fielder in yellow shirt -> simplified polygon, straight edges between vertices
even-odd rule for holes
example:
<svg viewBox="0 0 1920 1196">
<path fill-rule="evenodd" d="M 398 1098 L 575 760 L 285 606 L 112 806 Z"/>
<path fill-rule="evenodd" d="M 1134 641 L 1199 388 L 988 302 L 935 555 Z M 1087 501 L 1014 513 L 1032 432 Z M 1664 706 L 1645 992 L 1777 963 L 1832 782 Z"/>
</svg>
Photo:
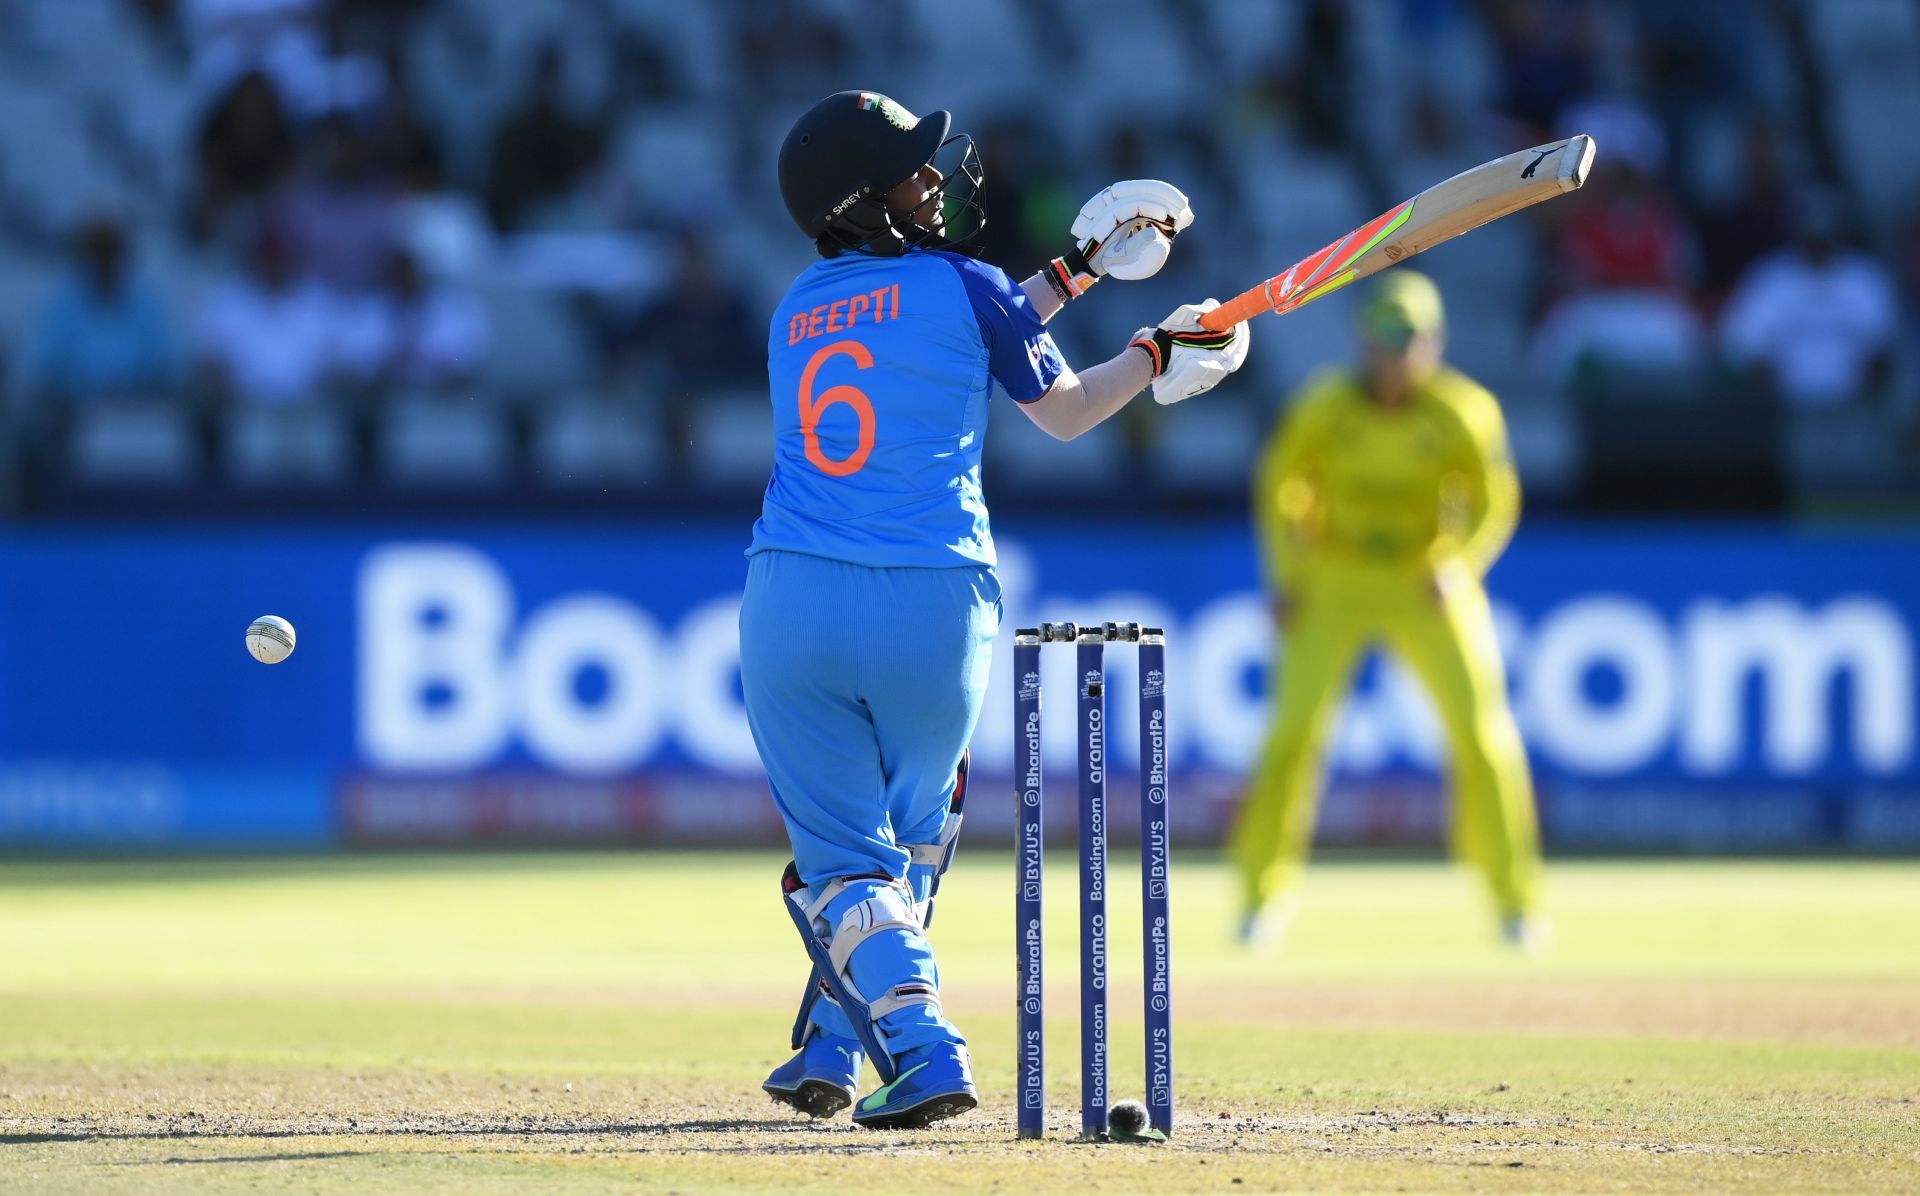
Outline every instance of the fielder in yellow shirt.
<svg viewBox="0 0 1920 1196">
<path fill-rule="evenodd" d="M 1256 939 L 1292 913 L 1291 892 L 1309 852 L 1330 718 L 1363 651 L 1377 644 L 1391 649 L 1423 682 L 1444 724 L 1451 751 L 1452 847 L 1485 874 L 1509 938 L 1524 947 L 1539 946 L 1545 928 L 1536 916 L 1540 851 L 1526 754 L 1508 705 L 1504 671 L 1482 578 L 1505 547 L 1518 519 L 1519 489 L 1497 400 L 1473 381 L 1443 364 L 1444 314 L 1438 290 L 1424 275 L 1398 269 L 1385 277 L 1361 312 L 1362 368 L 1328 370 L 1309 380 L 1263 453 L 1254 488 L 1255 517 L 1283 642 L 1269 738 L 1230 843 L 1245 886 L 1244 938 Z"/>
</svg>

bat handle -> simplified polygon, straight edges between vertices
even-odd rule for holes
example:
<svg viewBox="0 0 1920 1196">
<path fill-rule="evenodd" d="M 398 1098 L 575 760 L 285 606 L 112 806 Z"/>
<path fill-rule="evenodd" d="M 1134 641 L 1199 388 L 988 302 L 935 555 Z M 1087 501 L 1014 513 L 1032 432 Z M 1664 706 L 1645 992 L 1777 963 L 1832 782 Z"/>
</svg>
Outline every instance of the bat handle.
<svg viewBox="0 0 1920 1196">
<path fill-rule="evenodd" d="M 1200 318 L 1200 324 L 1209 331 L 1221 331 L 1272 309 L 1272 303 L 1268 295 L 1269 282 L 1264 282 L 1219 305 Z"/>
</svg>

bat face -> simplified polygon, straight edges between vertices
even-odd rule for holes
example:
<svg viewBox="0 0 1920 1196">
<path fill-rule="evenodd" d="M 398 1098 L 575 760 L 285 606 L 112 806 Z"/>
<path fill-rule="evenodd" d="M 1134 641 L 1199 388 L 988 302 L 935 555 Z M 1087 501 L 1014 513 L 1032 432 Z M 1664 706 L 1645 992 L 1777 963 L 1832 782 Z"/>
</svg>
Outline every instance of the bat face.
<svg viewBox="0 0 1920 1196">
<path fill-rule="evenodd" d="M 1397 245 L 1383 244 L 1392 234 L 1404 226 L 1414 211 L 1418 199 L 1406 201 L 1294 266 L 1267 284 L 1268 298 L 1274 313 L 1285 313 L 1343 286 L 1358 276 L 1353 264 L 1377 247 L 1391 262 L 1405 255 L 1405 250 Z"/>
<path fill-rule="evenodd" d="M 1206 315 L 1200 323 L 1216 331 L 1265 311 L 1288 312 L 1426 249 L 1520 209 L 1580 188 L 1590 172 L 1596 149 L 1590 136 L 1579 135 L 1504 156 L 1455 176 L 1406 201 Z"/>
</svg>

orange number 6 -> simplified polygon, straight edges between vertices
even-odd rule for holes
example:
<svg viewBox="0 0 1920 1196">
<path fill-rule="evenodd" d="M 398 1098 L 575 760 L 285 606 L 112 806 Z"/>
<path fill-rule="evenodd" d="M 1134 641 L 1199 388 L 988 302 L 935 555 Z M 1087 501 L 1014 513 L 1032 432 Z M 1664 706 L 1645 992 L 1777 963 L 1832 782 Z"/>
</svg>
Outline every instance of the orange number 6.
<svg viewBox="0 0 1920 1196">
<path fill-rule="evenodd" d="M 865 369 L 874 365 L 870 351 L 859 341 L 846 340 L 825 345 L 815 352 L 805 367 L 799 384 L 798 405 L 806 458 L 828 476 L 843 477 L 858 472 L 865 464 L 875 441 L 875 413 L 867 394 L 852 385 L 843 384 L 830 387 L 815 400 L 813 393 L 815 377 L 822 364 L 838 353 L 853 357 L 856 368 Z M 827 457 L 822 450 L 817 429 L 823 411 L 834 404 L 845 404 L 853 408 L 858 418 L 858 445 L 848 457 L 837 461 Z"/>
</svg>

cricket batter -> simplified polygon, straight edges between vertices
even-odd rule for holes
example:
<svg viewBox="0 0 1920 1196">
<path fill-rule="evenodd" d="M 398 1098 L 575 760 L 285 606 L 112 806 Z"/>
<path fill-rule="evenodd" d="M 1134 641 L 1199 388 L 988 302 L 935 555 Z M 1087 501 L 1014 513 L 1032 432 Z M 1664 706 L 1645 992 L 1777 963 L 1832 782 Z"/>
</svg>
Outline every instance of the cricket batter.
<svg viewBox="0 0 1920 1196">
<path fill-rule="evenodd" d="M 1283 926 L 1309 848 L 1318 798 L 1324 739 L 1339 697 L 1362 652 L 1376 643 L 1390 647 L 1423 682 L 1444 724 L 1451 750 L 1454 851 L 1485 873 L 1509 939 L 1525 947 L 1539 946 L 1537 828 L 1527 759 L 1507 701 L 1504 672 L 1482 578 L 1506 546 L 1518 518 L 1519 490 L 1498 405 L 1490 393 L 1442 363 L 1444 316 L 1439 291 L 1426 276 L 1400 268 L 1385 276 L 1361 311 L 1362 367 L 1328 371 L 1309 381 L 1263 453 L 1253 491 L 1256 524 L 1284 644 L 1268 740 L 1230 845 L 1245 888 L 1244 940 L 1263 936 L 1262 912 L 1275 907 Z"/>
<path fill-rule="evenodd" d="M 1163 405 L 1208 391 L 1245 361 L 1248 332 L 1207 333 L 1196 318 L 1215 303 L 1183 306 L 1106 361 L 1076 373 L 1064 360 L 1044 325 L 1104 275 L 1133 280 L 1154 274 L 1193 215 L 1182 192 L 1154 179 L 1115 183 L 1089 202 L 1071 227 L 1075 247 L 1018 286 L 999 269 L 952 251 L 982 228 L 981 169 L 969 137 L 951 137 L 948 111 L 917 117 L 879 93 L 848 91 L 825 98 L 797 120 L 779 152 L 778 180 L 787 209 L 822 258 L 799 275 L 771 319 L 768 348 L 776 459 L 752 543 L 740 621 L 742 686 L 749 723 L 794 852 L 782 889 L 813 966 L 795 1035 L 798 1053 L 764 1082 L 774 1099 L 821 1118 L 850 1104 L 864 1063 L 871 1060 L 883 1083 L 853 1111 L 856 1123 L 875 1128 L 921 1127 L 977 1105 L 965 1039 L 941 1008 L 938 970 L 926 933 L 934 887 L 953 852 L 968 743 L 982 703 L 1002 602 L 980 473 L 983 434 L 997 393 L 1055 438 L 1072 439 L 1107 419 L 1150 383 Z"/>
</svg>

